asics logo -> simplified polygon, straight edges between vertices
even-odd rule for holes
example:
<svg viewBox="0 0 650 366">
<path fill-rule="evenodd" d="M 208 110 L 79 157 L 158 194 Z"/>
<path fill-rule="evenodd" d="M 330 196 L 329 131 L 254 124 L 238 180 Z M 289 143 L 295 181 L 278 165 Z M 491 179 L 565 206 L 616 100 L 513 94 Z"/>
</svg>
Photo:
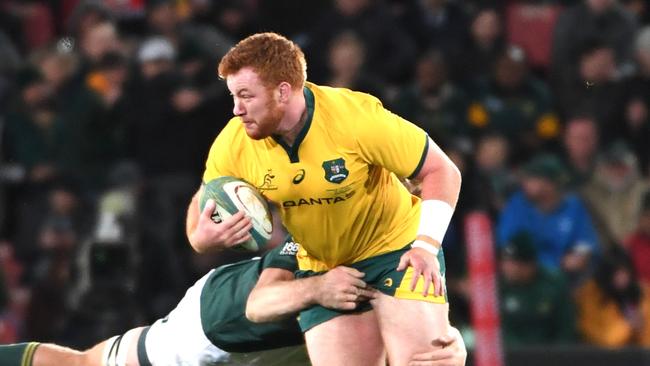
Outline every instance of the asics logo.
<svg viewBox="0 0 650 366">
<path fill-rule="evenodd" d="M 304 169 L 300 169 L 294 177 L 292 181 L 294 185 L 295 184 L 298 184 L 302 182 L 305 176 L 305 171 Z"/>
</svg>

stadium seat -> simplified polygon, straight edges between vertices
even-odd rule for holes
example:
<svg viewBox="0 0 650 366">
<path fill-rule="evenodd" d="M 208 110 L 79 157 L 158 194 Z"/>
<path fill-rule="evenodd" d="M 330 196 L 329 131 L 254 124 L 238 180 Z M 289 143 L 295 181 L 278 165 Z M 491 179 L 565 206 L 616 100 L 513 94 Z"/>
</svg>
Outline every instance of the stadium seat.
<svg viewBox="0 0 650 366">
<path fill-rule="evenodd" d="M 563 8 L 559 5 L 545 4 L 539 5 L 520 3 L 511 3 L 506 10 L 506 26 L 507 36 L 509 43 L 518 45 L 524 49 L 528 58 L 530 66 L 534 68 L 546 69 L 550 63 L 553 32 L 557 19 Z"/>
</svg>

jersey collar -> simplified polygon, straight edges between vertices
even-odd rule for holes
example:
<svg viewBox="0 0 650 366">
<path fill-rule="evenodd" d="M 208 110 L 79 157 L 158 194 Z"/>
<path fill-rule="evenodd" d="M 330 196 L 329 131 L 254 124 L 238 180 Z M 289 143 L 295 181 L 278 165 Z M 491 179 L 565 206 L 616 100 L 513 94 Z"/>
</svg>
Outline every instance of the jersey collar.
<svg viewBox="0 0 650 366">
<path fill-rule="evenodd" d="M 315 105 L 315 100 L 313 92 L 305 86 L 303 89 L 303 93 L 305 98 L 307 111 L 307 118 L 304 125 L 298 134 L 294 143 L 290 146 L 279 136 L 272 135 L 272 139 L 285 149 L 288 155 L 291 163 L 299 162 L 298 152 L 300 145 L 306 136 L 310 128 L 314 113 Z"/>
</svg>

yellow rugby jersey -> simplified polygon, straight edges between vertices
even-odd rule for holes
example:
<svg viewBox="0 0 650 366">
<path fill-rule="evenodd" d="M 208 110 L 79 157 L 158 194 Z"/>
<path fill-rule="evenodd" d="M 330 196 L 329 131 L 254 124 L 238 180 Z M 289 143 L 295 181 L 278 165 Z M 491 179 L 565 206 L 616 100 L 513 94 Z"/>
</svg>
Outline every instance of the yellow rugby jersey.
<svg viewBox="0 0 650 366">
<path fill-rule="evenodd" d="M 249 139 L 239 117 L 234 117 L 217 137 L 209 153 L 203 178 L 205 183 L 220 176 L 233 176 L 241 178 L 256 186 L 279 210 L 284 226 L 302 246 L 298 256 L 300 269 L 319 271 L 329 269 L 342 264 L 350 264 L 377 255 L 400 249 L 415 239 L 419 221 L 420 199 L 410 194 L 397 177 L 413 177 L 418 173 L 424 161 L 428 147 L 428 137 L 422 129 L 383 108 L 379 100 L 367 94 L 307 83 L 304 92 L 307 103 L 308 117 L 293 146 L 289 146 L 279 137 L 270 137 L 260 140 Z"/>
</svg>

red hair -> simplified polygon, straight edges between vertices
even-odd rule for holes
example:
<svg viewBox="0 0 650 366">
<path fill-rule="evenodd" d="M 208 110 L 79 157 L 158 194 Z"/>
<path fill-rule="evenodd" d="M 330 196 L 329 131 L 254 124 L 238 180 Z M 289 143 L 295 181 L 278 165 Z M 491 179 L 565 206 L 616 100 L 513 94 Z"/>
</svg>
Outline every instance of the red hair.
<svg viewBox="0 0 650 366">
<path fill-rule="evenodd" d="M 223 79 L 227 79 L 228 76 L 238 72 L 241 68 L 250 67 L 256 72 L 267 87 L 274 87 L 283 82 L 287 82 L 294 87 L 302 87 L 306 79 L 306 61 L 303 53 L 297 44 L 278 34 L 269 32 L 255 34 L 244 39 L 232 48 L 221 60 L 218 67 L 218 75 Z"/>
</svg>

